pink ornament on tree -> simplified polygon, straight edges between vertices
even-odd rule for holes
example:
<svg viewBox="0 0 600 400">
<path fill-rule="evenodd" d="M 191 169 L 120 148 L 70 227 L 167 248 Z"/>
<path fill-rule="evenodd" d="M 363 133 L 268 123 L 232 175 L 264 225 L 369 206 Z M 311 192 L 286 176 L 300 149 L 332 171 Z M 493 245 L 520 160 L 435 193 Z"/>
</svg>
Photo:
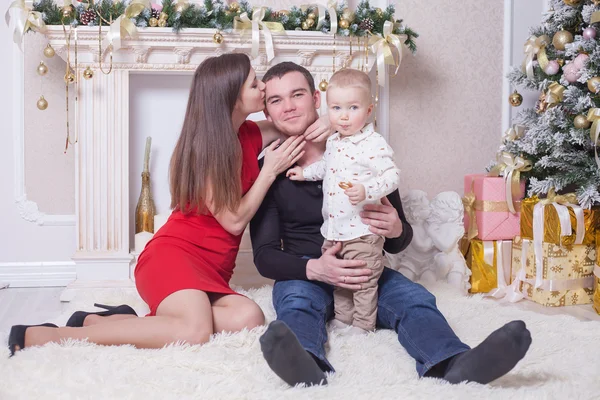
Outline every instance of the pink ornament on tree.
<svg viewBox="0 0 600 400">
<path fill-rule="evenodd" d="M 591 27 L 586 27 L 588 28 L 584 29 L 583 34 L 582 33 L 583 38 L 587 40 L 591 40 L 595 38 L 597 33 L 595 28 Z"/>
<path fill-rule="evenodd" d="M 584 54 L 580 54 L 570 63 L 563 68 L 563 75 L 566 80 L 570 83 L 574 83 L 580 78 L 582 74 L 581 70 L 585 65 L 590 56 Z"/>
<path fill-rule="evenodd" d="M 560 68 L 560 66 L 556 60 L 551 60 L 547 65 L 544 71 L 547 75 L 554 75 L 558 73 Z"/>
</svg>

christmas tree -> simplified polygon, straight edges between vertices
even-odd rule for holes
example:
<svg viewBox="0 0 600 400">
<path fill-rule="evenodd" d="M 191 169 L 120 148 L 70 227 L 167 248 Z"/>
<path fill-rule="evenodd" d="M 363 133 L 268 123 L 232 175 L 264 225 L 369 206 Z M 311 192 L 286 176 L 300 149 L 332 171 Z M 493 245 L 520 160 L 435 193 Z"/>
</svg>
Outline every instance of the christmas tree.
<svg viewBox="0 0 600 400">
<path fill-rule="evenodd" d="M 511 71 L 508 77 L 512 84 L 517 87 L 541 91 L 535 109 L 522 110 L 514 120 L 515 124 L 505 135 L 500 151 L 504 153 L 504 159 L 521 157 L 521 162 L 531 163 L 531 170 L 524 169 L 522 176 L 529 178 L 528 195 L 543 195 L 553 190 L 560 193 L 575 192 L 580 205 L 585 208 L 600 204 L 600 160 L 597 153 L 596 142 L 600 128 L 600 0 L 549 0 L 550 9 L 543 17 L 542 25 L 530 29 L 530 37 L 525 44 L 525 57 L 522 64 Z M 519 95 L 515 93 L 510 98 L 512 105 L 520 104 Z"/>
</svg>

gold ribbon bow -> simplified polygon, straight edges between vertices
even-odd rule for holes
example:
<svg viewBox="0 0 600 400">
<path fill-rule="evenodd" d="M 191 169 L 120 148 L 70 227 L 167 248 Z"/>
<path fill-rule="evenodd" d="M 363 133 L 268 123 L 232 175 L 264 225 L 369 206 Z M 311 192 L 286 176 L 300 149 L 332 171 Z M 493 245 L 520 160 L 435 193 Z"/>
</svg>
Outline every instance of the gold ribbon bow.
<svg viewBox="0 0 600 400">
<path fill-rule="evenodd" d="M 562 101 L 563 97 L 563 94 L 566 88 L 563 86 L 555 82 L 553 82 L 553 83 L 549 85 L 547 94 L 546 95 L 546 102 L 547 102 L 549 106 L 551 106 L 558 103 Z"/>
<path fill-rule="evenodd" d="M 462 199 L 463 205 L 465 211 L 469 217 L 469 224 L 467 232 L 467 238 L 469 241 L 474 238 L 478 235 L 478 229 L 476 221 L 475 205 L 476 197 L 474 191 L 474 179 L 471 183 L 471 191 L 465 195 Z"/>
<path fill-rule="evenodd" d="M 258 57 L 260 44 L 260 31 L 262 30 L 265 40 L 265 45 L 268 61 L 271 61 L 274 57 L 274 49 L 271 31 L 281 32 L 285 32 L 283 25 L 278 22 L 264 22 L 263 20 L 266 15 L 266 7 L 262 7 L 258 8 L 255 8 L 252 13 L 252 19 L 251 21 L 246 13 L 242 13 L 239 17 L 235 17 L 234 22 L 234 30 L 242 30 L 252 29 L 252 58 Z"/>
<path fill-rule="evenodd" d="M 600 108 L 593 108 L 588 111 L 587 120 L 593 123 L 590 130 L 590 138 L 591 138 L 595 153 L 595 159 L 598 166 L 600 169 L 600 159 L 598 155 L 598 140 L 600 137 Z"/>
<path fill-rule="evenodd" d="M 390 21 L 386 21 L 383 27 L 382 36 L 376 35 L 372 35 L 370 41 L 371 48 L 376 57 L 378 76 L 378 85 L 385 87 L 386 83 L 386 73 L 385 64 L 394 65 L 396 68 L 394 74 L 395 76 L 397 74 L 402 58 L 402 44 L 407 40 L 407 35 L 403 34 L 397 35 L 393 33 L 396 24 Z M 396 61 L 394 57 L 392 47 L 396 48 L 398 56 Z"/>
<path fill-rule="evenodd" d="M 512 128 L 508 128 L 505 132 L 502 137 L 503 141 L 512 141 L 514 140 L 522 137 L 524 133 L 525 129 L 525 127 L 520 125 L 513 124 Z"/>
<path fill-rule="evenodd" d="M 549 61 L 546 54 L 545 46 L 552 42 L 548 35 L 543 35 L 538 37 L 532 36 L 524 43 L 524 52 L 526 55 L 521 67 L 523 72 L 526 72 L 528 79 L 534 79 L 533 66 L 533 61 L 537 54 L 538 62 L 541 68 L 545 69 Z"/>
<path fill-rule="evenodd" d="M 532 162 L 521 157 L 513 157 L 509 152 L 501 152 L 497 158 L 498 164 L 489 172 L 488 176 L 498 176 L 502 173 L 505 181 L 506 199 L 509 211 L 515 215 L 516 211 L 513 201 L 513 193 L 520 191 L 520 173 L 531 170 L 532 168 Z"/>
<path fill-rule="evenodd" d="M 146 8 L 151 8 L 150 0 L 132 0 L 125 10 L 123 14 L 116 19 L 110 26 L 109 31 L 106 36 L 104 42 L 104 46 L 105 48 L 112 44 L 113 52 L 121 48 L 121 40 L 127 37 L 134 39 L 136 38 L 138 33 L 137 28 L 131 19 L 136 17 Z"/>
<path fill-rule="evenodd" d="M 14 20 L 13 40 L 19 47 L 22 50 L 23 35 L 30 29 L 43 33 L 46 31 L 46 26 L 43 20 L 41 12 L 34 11 L 25 5 L 25 0 L 14 0 L 5 14 L 6 25 L 10 27 L 11 20 Z"/>
<path fill-rule="evenodd" d="M 600 21 L 600 11 L 596 11 L 592 13 L 590 21 L 590 25 Z"/>
<path fill-rule="evenodd" d="M 316 29 L 319 31 L 326 19 L 326 11 L 329 11 L 330 17 L 330 33 L 334 34 L 337 33 L 338 26 L 337 25 L 337 14 L 336 10 L 337 2 L 336 0 L 330 0 L 326 5 L 319 3 L 310 4 L 301 6 L 301 10 L 305 11 L 312 7 L 317 7 L 318 13 L 318 20 Z"/>
<path fill-rule="evenodd" d="M 556 203 L 562 205 L 570 205 L 577 204 L 577 198 L 576 193 L 569 193 L 561 195 L 556 195 L 555 189 L 551 188 L 548 192 L 546 199 L 541 199 L 540 202 L 541 204 L 546 205 L 553 203 Z"/>
</svg>

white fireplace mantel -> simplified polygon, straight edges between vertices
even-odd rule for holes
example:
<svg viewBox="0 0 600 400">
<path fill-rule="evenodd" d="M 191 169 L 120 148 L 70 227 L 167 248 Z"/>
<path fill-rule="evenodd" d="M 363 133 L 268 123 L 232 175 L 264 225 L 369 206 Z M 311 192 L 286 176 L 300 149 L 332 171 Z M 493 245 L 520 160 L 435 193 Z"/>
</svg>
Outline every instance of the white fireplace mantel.
<svg viewBox="0 0 600 400">
<path fill-rule="evenodd" d="M 171 73 L 192 72 L 205 58 L 231 52 L 242 52 L 250 55 L 252 46 L 250 32 L 244 35 L 222 32 L 225 40 L 220 45 L 213 42 L 214 29 L 187 29 L 175 35 L 170 28 L 155 28 L 141 29 L 136 40 L 123 40 L 121 49 L 113 53 L 112 72 L 107 75 L 100 72 L 98 27 L 78 27 L 70 42 L 70 62 L 74 65 L 76 46 L 79 89 L 73 124 L 78 131 L 80 141 L 75 145 L 76 183 L 76 251 L 73 257 L 76 267 L 77 281 L 70 287 L 87 286 L 118 286 L 131 284 L 131 266 L 134 258 L 130 250 L 133 246 L 129 241 L 129 153 L 129 78 L 131 73 Z M 268 63 L 261 32 L 261 46 L 259 56 L 251 62 L 257 73 L 262 74 L 272 65 L 284 61 L 293 61 L 307 68 L 314 76 L 317 83 L 323 79 L 328 80 L 335 69 L 346 67 L 359 68 L 364 62 L 364 43 L 360 50 L 356 39 L 343 38 L 318 32 L 287 31 L 273 34 L 275 59 Z M 381 88 L 377 115 L 378 129 L 384 137 L 388 138 L 388 124 L 389 96 L 387 88 Z M 62 27 L 49 26 L 46 36 L 61 58 L 67 61 L 67 45 Z M 89 66 L 95 73 L 91 80 L 84 80 L 80 73 Z M 101 64 L 104 71 L 110 69 L 106 52 Z M 373 55 L 369 54 L 369 65 L 373 60 Z"/>
</svg>

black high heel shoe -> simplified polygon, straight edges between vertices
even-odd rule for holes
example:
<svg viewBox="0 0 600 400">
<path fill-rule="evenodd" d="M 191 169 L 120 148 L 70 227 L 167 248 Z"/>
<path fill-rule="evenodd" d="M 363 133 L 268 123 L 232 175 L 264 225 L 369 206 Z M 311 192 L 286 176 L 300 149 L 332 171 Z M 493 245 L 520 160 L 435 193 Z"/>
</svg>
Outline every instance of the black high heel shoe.
<svg viewBox="0 0 600 400">
<path fill-rule="evenodd" d="M 94 306 L 100 308 L 107 310 L 108 311 L 96 312 L 90 312 L 78 311 L 72 314 L 65 326 L 72 327 L 82 327 L 85 319 L 88 315 L 92 315 L 107 316 L 120 314 L 129 315 L 133 315 L 138 316 L 134 309 L 127 305 L 111 306 L 95 303 L 94 302 Z"/>
<path fill-rule="evenodd" d="M 9 336 L 8 341 L 8 345 L 10 352 L 10 357 L 14 356 L 15 352 L 25 348 L 25 334 L 27 329 L 31 327 L 48 327 L 59 328 L 55 325 L 50 323 L 46 323 L 38 325 L 18 325 L 12 326 Z"/>
</svg>

